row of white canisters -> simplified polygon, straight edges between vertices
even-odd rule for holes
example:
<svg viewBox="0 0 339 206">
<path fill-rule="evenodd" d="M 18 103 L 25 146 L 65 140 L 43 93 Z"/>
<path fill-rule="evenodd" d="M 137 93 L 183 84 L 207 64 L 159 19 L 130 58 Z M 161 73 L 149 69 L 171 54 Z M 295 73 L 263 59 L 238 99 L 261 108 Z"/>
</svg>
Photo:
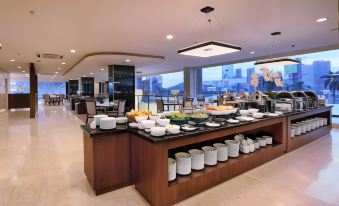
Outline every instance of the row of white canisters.
<svg viewBox="0 0 339 206">
<path fill-rule="evenodd" d="M 325 126 L 329 123 L 328 122 L 327 118 L 322 118 L 318 117 L 316 118 L 312 118 L 297 122 L 292 124 L 291 127 L 291 138 L 292 138 L 299 135 L 304 134 L 320 127 Z"/>
<path fill-rule="evenodd" d="M 235 136 L 235 140 L 226 140 L 225 143 L 214 143 L 213 146 L 205 146 L 201 149 L 191 149 L 187 152 L 181 152 L 175 153 L 175 159 L 168 158 L 168 181 L 172 181 L 176 178 L 176 174 L 182 175 L 186 175 L 190 174 L 192 170 L 200 170 L 204 169 L 205 165 L 211 166 L 215 165 L 219 162 L 224 162 L 230 157 L 238 157 L 240 151 L 246 154 L 254 151 L 260 147 L 264 147 L 268 144 L 272 144 L 272 137 L 268 136 L 264 136 L 256 140 L 252 140 L 248 138 L 245 140 L 244 136 L 240 134 Z"/>
</svg>

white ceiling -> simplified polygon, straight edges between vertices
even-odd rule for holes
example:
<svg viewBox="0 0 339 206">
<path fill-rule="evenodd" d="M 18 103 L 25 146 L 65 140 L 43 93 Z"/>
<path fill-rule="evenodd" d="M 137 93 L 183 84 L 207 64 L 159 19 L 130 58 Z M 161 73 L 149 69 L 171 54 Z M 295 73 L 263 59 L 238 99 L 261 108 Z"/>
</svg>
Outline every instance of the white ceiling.
<svg viewBox="0 0 339 206">
<path fill-rule="evenodd" d="M 87 54 L 98 52 L 123 52 L 163 56 L 166 60 L 159 61 L 131 58 L 133 64 L 145 74 L 169 71 L 175 71 L 184 67 L 212 64 L 264 56 L 268 54 L 272 41 L 269 33 L 280 30 L 283 34 L 277 39 L 273 54 L 289 52 L 338 44 L 338 33 L 329 30 L 337 27 L 338 0 L 212 0 L 208 1 L 188 0 L 173 0 L 169 1 L 149 0 L 136 1 L 132 0 L 84 0 L 80 1 L 64 0 L 53 1 L 39 0 L 1 0 L 0 13 L 0 42 L 3 48 L 0 52 L 0 67 L 8 71 L 20 73 L 24 69 L 28 69 L 28 63 L 35 62 L 39 72 L 45 74 L 54 74 L 58 67 L 62 68 L 54 81 L 64 80 L 87 74 L 92 71 L 99 79 L 98 67 L 110 64 L 120 64 L 124 57 L 96 57 L 91 61 L 86 59 L 75 67 L 66 76 L 61 76 Z M 198 10 L 207 5 L 215 7 L 211 29 L 213 40 L 234 44 L 242 47 L 243 51 L 210 58 L 202 58 L 177 55 L 177 50 L 205 40 L 204 15 Z M 49 53 L 64 55 L 64 60 L 42 60 L 37 63 L 36 52 Z M 314 22 L 321 17 L 328 17 L 328 21 L 321 23 Z M 169 40 L 165 39 L 167 34 L 173 34 L 175 39 Z M 70 49 L 75 49 L 77 53 L 69 53 Z M 36 14 L 29 14 L 32 9 Z M 256 54 L 249 54 L 254 50 Z M 9 60 L 16 59 L 15 63 Z M 21 65 L 23 69 L 17 69 Z M 65 65 L 60 64 L 65 61 Z M 296 45 L 293 49 L 292 44 Z"/>
</svg>

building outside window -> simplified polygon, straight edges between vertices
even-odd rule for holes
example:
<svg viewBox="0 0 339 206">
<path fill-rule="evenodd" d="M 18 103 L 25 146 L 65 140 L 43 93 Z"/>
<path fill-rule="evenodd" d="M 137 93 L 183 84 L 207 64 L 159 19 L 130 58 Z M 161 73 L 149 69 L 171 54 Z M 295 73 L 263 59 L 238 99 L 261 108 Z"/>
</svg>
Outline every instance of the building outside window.
<svg viewBox="0 0 339 206">
<path fill-rule="evenodd" d="M 251 76 L 252 72 L 257 72 L 260 77 L 259 90 L 267 92 L 270 88 L 276 91 L 285 90 L 289 91 L 300 90 L 312 90 L 316 92 L 318 96 L 326 98 L 329 104 L 335 105 L 333 112 L 334 115 L 339 115 L 339 50 L 333 50 L 327 51 L 293 56 L 290 57 L 301 61 L 301 64 L 278 67 L 268 68 L 270 70 L 278 73 L 282 78 L 284 85 L 283 87 L 268 88 L 262 78 L 260 68 L 254 66 L 254 62 L 248 62 L 229 65 L 224 65 L 206 68 L 197 69 L 197 74 L 201 76 L 201 88 L 198 89 L 199 93 L 198 95 L 203 95 L 208 98 L 216 98 L 217 95 L 223 92 L 235 92 L 239 93 L 245 91 L 251 93 L 255 90 L 250 84 Z M 338 109 L 335 108 L 338 104 Z"/>
</svg>

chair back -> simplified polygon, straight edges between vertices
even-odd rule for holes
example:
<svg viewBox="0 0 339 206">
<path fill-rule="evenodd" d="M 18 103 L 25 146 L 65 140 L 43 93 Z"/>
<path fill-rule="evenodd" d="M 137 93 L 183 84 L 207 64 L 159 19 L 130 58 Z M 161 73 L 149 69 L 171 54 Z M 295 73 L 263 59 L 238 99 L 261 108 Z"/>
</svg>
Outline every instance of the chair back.
<svg viewBox="0 0 339 206">
<path fill-rule="evenodd" d="M 60 103 L 63 103 L 64 97 L 64 96 L 65 95 L 61 94 L 60 93 L 59 98 Z"/>
<path fill-rule="evenodd" d="M 96 106 L 96 102 L 94 101 L 86 101 L 87 114 L 90 115 L 96 115 L 97 113 Z"/>
<path fill-rule="evenodd" d="M 118 108 L 117 112 L 118 112 L 117 116 L 120 117 L 118 116 L 123 116 L 123 115 L 125 111 L 125 106 L 126 100 L 119 100 L 118 104 Z"/>
<path fill-rule="evenodd" d="M 163 113 L 164 111 L 164 104 L 162 99 L 156 99 L 157 111 L 157 113 Z"/>
<path fill-rule="evenodd" d="M 46 94 L 45 93 L 44 98 L 45 102 L 50 102 L 50 95 Z"/>
<path fill-rule="evenodd" d="M 199 106 L 204 106 L 205 104 L 205 97 L 201 96 L 202 97 L 197 97 L 197 101 Z"/>
</svg>

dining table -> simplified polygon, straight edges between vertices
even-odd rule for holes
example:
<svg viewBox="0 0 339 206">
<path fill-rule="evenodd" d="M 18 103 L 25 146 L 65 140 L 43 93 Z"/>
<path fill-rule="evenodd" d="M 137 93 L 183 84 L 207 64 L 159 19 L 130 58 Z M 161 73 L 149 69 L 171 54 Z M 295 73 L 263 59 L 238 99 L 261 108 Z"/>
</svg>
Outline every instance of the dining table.
<svg viewBox="0 0 339 206">
<path fill-rule="evenodd" d="M 118 103 L 105 101 L 106 102 L 96 102 L 96 106 L 98 110 L 99 109 L 103 108 L 104 113 L 107 114 L 107 112 L 111 107 L 112 109 L 112 110 L 118 106 Z"/>
</svg>

